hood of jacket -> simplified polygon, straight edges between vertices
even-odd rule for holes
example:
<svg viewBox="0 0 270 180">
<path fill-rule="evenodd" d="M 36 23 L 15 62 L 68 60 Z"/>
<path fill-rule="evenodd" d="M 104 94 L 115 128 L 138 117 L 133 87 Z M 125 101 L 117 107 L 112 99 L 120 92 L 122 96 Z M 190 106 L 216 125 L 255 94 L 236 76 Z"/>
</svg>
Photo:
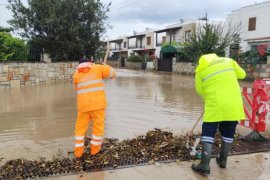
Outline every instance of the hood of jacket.
<svg viewBox="0 0 270 180">
<path fill-rule="evenodd" d="M 80 63 L 77 67 L 76 71 L 80 73 L 86 73 L 91 69 L 92 65 L 92 63 L 90 62 L 83 62 L 85 63 Z"/>
</svg>

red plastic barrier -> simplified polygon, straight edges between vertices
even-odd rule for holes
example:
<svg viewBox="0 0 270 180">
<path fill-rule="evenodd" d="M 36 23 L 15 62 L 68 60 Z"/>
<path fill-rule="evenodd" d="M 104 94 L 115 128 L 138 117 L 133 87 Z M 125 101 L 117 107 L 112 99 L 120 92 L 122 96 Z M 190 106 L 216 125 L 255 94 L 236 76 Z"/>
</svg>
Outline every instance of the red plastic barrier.
<svg viewBox="0 0 270 180">
<path fill-rule="evenodd" d="M 270 86 L 270 79 L 265 79 L 261 80 L 255 80 L 253 86 L 253 88 L 242 87 L 241 90 L 244 97 L 248 105 L 244 105 L 244 108 L 247 119 L 245 120 L 240 121 L 240 124 L 244 126 L 259 132 L 264 132 L 266 129 L 266 122 L 270 122 L 270 109 L 269 102 L 268 102 L 270 98 L 269 94 Z"/>
</svg>

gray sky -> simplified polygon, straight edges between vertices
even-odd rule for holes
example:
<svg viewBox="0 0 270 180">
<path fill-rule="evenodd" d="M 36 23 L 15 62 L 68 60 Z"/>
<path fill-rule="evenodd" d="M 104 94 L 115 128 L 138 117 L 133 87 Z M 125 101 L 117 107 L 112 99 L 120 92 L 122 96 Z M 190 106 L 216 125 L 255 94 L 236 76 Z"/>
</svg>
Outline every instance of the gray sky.
<svg viewBox="0 0 270 180">
<path fill-rule="evenodd" d="M 239 8 L 257 3 L 265 2 L 265 0 L 100 0 L 107 4 L 110 2 L 112 2 L 111 8 L 108 14 L 109 18 L 108 22 L 113 28 L 108 30 L 105 36 L 106 39 L 111 39 L 116 38 L 121 35 L 132 35 L 134 30 L 138 32 L 143 31 L 147 28 L 157 29 L 158 28 L 162 28 L 169 24 L 174 24 L 180 22 L 181 18 L 185 20 L 191 19 L 192 20 L 197 19 L 204 16 L 207 11 L 208 19 L 213 19 L 224 20 L 230 12 Z M 8 4 L 6 0 L 0 0 L 0 26 L 8 26 L 6 21 L 11 18 L 11 13 L 6 9 L 5 4 Z"/>
</svg>

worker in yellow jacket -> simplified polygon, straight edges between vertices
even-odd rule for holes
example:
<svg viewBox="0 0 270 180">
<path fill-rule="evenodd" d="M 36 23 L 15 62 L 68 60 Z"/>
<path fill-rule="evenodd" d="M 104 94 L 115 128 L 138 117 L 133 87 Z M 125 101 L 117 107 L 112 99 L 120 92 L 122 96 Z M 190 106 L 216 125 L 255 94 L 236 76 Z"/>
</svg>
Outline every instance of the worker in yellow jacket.
<svg viewBox="0 0 270 180">
<path fill-rule="evenodd" d="M 81 59 L 74 75 L 74 83 L 76 87 L 77 93 L 77 105 L 78 113 L 75 130 L 75 142 L 74 155 L 78 158 L 82 156 L 84 152 L 84 141 L 90 122 L 92 123 L 92 135 L 90 143 L 91 155 L 95 155 L 100 151 L 104 134 L 105 109 L 107 105 L 105 94 L 104 84 L 103 79 L 108 78 L 115 78 L 116 73 L 113 68 L 108 65 L 104 64 L 93 64 L 90 60 L 86 59 Z"/>
<path fill-rule="evenodd" d="M 245 115 L 243 107 L 242 97 L 238 79 L 244 79 L 246 75 L 245 71 L 232 59 L 223 57 L 219 57 L 215 54 L 207 54 L 200 57 L 198 66 L 195 71 L 195 84 L 197 93 L 200 95 L 204 102 L 204 108 L 205 112 L 203 117 L 202 134 L 201 140 L 202 144 L 202 157 L 201 162 L 197 165 L 193 164 L 192 169 L 197 172 L 204 174 L 210 174 L 210 169 L 209 162 L 210 162 L 215 133 L 219 129 L 222 139 L 222 143 L 220 153 L 216 160 L 221 168 L 226 168 L 227 157 L 234 139 L 235 130 L 239 120 L 245 119 Z"/>
</svg>

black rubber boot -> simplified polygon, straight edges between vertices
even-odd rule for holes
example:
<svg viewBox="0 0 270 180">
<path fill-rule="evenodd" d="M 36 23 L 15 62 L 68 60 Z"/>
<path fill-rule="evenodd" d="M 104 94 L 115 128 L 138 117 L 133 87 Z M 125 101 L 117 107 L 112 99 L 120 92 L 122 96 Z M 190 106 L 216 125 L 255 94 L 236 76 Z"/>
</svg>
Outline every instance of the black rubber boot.
<svg viewBox="0 0 270 180">
<path fill-rule="evenodd" d="M 220 153 L 216 158 L 217 163 L 218 163 L 220 168 L 226 168 L 227 160 L 228 155 L 232 145 L 232 143 L 228 143 L 224 141 L 222 141 L 222 143 Z"/>
<path fill-rule="evenodd" d="M 197 172 L 205 175 L 210 174 L 210 167 L 209 165 L 211 157 L 212 151 L 212 145 L 214 144 L 206 142 L 202 142 L 202 157 L 201 161 L 198 165 L 192 164 L 192 169 Z"/>
</svg>

